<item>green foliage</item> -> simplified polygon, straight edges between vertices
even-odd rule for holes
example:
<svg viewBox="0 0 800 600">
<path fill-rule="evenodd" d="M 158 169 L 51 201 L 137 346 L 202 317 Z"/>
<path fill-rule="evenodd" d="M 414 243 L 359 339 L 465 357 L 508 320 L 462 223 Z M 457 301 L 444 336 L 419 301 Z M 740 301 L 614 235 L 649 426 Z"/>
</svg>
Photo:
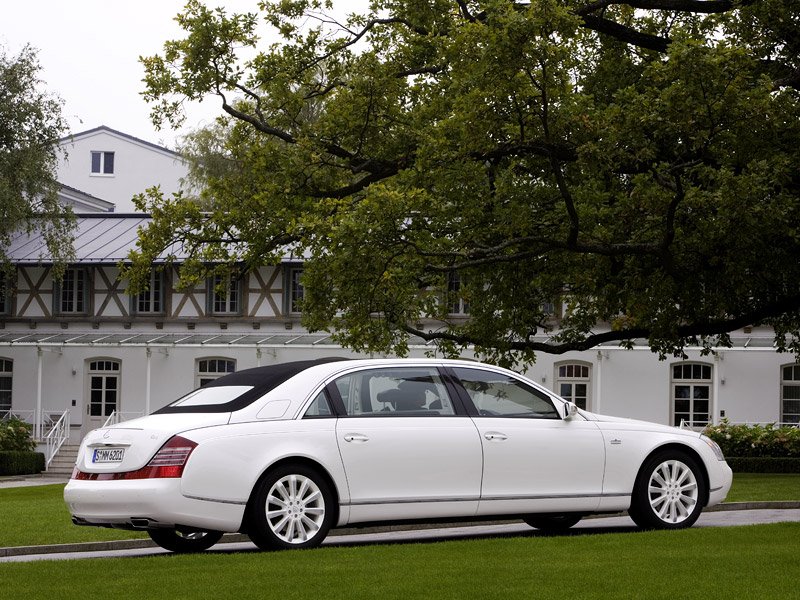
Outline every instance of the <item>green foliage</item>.
<svg viewBox="0 0 800 600">
<path fill-rule="evenodd" d="M 726 457 L 753 458 L 767 457 L 774 458 L 800 458 L 800 427 L 788 426 L 777 427 L 773 424 L 757 425 L 730 424 L 727 420 L 723 420 L 720 424 L 706 428 L 705 434 L 720 445 Z"/>
<path fill-rule="evenodd" d="M 773 457 L 728 457 L 726 460 L 734 473 L 763 473 L 800 474 L 800 457 L 781 457 L 777 458 Z"/>
<path fill-rule="evenodd" d="M 32 426 L 21 420 L 14 417 L 0 420 L 0 451 L 31 451 L 35 449 L 36 445 L 32 438 Z"/>
<path fill-rule="evenodd" d="M 57 275 L 72 254 L 71 237 L 73 222 L 71 210 L 61 206 L 57 199 L 58 184 L 54 177 L 59 153 L 57 142 L 65 134 L 67 125 L 61 114 L 62 101 L 58 98 L 41 90 L 42 83 L 38 76 L 40 68 L 34 49 L 27 45 L 17 56 L 10 56 L 0 45 L 0 263 L 6 260 L 5 251 L 14 233 L 39 231 L 57 267 Z"/>
<path fill-rule="evenodd" d="M 203 188 L 197 197 L 164 198 L 155 190 L 141 197 L 139 207 L 154 214 L 128 274 L 140 286 L 154 258 L 176 243 L 191 254 L 181 273 L 187 284 L 224 269 L 245 269 L 274 262 L 287 253 L 305 257 L 303 323 L 312 330 L 329 330 L 338 341 L 354 349 L 405 354 L 411 335 L 434 341 L 445 355 L 472 345 L 483 358 L 504 364 L 533 361 L 535 351 L 562 352 L 644 337 L 659 355 L 681 354 L 687 344 L 700 344 L 707 350 L 729 344 L 728 332 L 752 323 L 774 326 L 779 350 L 800 350 L 800 182 L 796 165 L 800 164 L 800 16 L 791 3 L 646 3 L 540 0 L 536 2 L 375 0 L 365 15 L 351 15 L 344 26 L 322 16 L 323 3 L 312 0 L 261 3 L 261 14 L 269 36 L 260 41 L 259 15 L 229 15 L 192 0 L 178 19 L 186 37 L 166 44 L 162 55 L 144 59 L 146 92 L 156 124 L 181 122 L 181 101 L 217 95 L 223 114 L 213 126 L 187 137 L 183 149 L 193 164 L 193 180 Z M 455 300 L 469 305 L 469 320 L 447 312 Z M 555 302 L 568 308 L 557 324 L 546 309 Z"/>
<path fill-rule="evenodd" d="M 45 461 L 44 454 L 40 452 L 24 451 L 6 451 L 0 450 L 0 476 L 24 475 L 41 473 L 45 468 Z"/>
</svg>

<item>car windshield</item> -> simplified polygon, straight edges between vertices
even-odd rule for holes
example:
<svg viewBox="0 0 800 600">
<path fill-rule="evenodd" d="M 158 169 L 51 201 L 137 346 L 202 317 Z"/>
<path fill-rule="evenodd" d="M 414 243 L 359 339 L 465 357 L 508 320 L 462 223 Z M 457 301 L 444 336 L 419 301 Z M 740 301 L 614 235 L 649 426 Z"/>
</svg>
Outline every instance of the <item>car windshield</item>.
<svg viewBox="0 0 800 600">
<path fill-rule="evenodd" d="M 225 404 L 232 401 L 253 389 L 253 386 L 237 385 L 239 386 L 205 387 L 193 391 L 171 404 L 173 407 L 204 406 L 211 406 Z"/>
</svg>

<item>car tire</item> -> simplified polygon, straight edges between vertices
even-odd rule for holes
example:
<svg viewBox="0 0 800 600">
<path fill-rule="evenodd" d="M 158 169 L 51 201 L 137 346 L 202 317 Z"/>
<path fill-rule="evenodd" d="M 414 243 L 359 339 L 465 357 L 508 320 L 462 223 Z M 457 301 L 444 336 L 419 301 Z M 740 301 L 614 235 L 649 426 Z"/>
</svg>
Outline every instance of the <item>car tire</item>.
<svg viewBox="0 0 800 600">
<path fill-rule="evenodd" d="M 524 517 L 523 521 L 532 527 L 547 533 L 557 533 L 565 531 L 577 524 L 583 518 L 583 514 L 566 513 L 560 514 L 537 515 L 535 514 Z"/>
<path fill-rule="evenodd" d="M 691 527 L 699 518 L 706 495 L 706 482 L 702 471 L 696 459 L 685 453 L 677 450 L 666 450 L 653 455 L 646 460 L 637 477 L 632 496 L 629 515 L 638 526 L 644 529 L 679 529 Z"/>
<path fill-rule="evenodd" d="M 248 534 L 252 541 L 262 550 L 300 549 L 316 547 L 323 541 L 332 526 L 335 513 L 335 498 L 327 481 L 314 469 L 304 465 L 284 465 L 270 472 L 263 478 L 255 492 L 249 511 Z"/>
<path fill-rule="evenodd" d="M 207 550 L 219 541 L 224 533 L 216 531 L 183 530 L 179 529 L 152 529 L 147 531 L 153 541 L 164 549 L 177 553 L 186 553 L 201 552 Z"/>
</svg>

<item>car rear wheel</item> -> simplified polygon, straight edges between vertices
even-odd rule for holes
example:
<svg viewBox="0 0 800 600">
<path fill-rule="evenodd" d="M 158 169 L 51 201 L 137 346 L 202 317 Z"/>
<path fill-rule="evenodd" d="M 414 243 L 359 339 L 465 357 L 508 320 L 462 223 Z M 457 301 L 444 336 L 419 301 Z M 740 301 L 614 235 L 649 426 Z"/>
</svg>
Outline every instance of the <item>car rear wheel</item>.
<svg viewBox="0 0 800 600">
<path fill-rule="evenodd" d="M 256 493 L 251 507 L 248 533 L 253 542 L 262 549 L 295 549 L 316 547 L 322 542 L 332 525 L 334 513 L 334 497 L 326 480 L 315 470 L 303 465 L 286 465 L 271 472 L 262 481 Z"/>
<path fill-rule="evenodd" d="M 681 451 L 664 451 L 651 456 L 644 464 L 637 478 L 633 493 L 629 514 L 638 526 L 648 529 L 679 529 L 689 527 L 695 523 L 702 510 L 706 484 L 701 470 L 695 459 Z"/>
<path fill-rule="evenodd" d="M 153 541 L 164 549 L 179 553 L 188 553 L 205 551 L 219 541 L 223 534 L 223 532 L 174 529 L 155 529 L 147 531 Z"/>
<path fill-rule="evenodd" d="M 574 514 L 566 513 L 564 514 L 534 515 L 529 515 L 523 519 L 528 525 L 544 532 L 555 533 L 564 531 L 572 527 L 582 519 L 583 515 L 579 514 Z"/>
</svg>

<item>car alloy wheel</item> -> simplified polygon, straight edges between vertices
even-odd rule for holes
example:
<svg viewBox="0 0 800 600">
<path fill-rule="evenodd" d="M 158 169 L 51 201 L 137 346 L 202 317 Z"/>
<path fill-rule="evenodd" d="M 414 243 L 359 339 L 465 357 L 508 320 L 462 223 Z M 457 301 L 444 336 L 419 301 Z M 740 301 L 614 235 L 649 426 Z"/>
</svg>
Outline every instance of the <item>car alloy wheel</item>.
<svg viewBox="0 0 800 600">
<path fill-rule="evenodd" d="M 698 464 L 691 456 L 679 451 L 665 451 L 650 457 L 645 463 L 637 479 L 629 515 L 642 528 L 675 529 L 690 527 L 701 514 L 706 484 Z"/>
<path fill-rule="evenodd" d="M 289 466 L 277 470 L 265 478 L 257 492 L 253 504 L 251 519 L 250 537 L 259 547 L 272 549 L 307 548 L 319 545 L 327 534 L 332 524 L 334 501 L 326 481 L 314 470 L 304 466 Z"/>
</svg>

